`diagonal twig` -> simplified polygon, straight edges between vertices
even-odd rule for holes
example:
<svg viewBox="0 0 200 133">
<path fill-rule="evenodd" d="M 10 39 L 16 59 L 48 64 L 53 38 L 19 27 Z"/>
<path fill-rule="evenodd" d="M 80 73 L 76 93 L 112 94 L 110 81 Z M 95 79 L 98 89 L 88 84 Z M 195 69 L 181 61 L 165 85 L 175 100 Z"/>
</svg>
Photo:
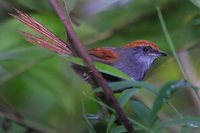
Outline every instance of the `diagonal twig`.
<svg viewBox="0 0 200 133">
<path fill-rule="evenodd" d="M 16 123 L 19 125 L 23 126 L 24 127 L 29 131 L 32 131 L 38 133 L 47 133 L 42 129 L 37 128 L 39 127 L 35 127 L 30 124 L 29 124 L 20 117 L 19 117 L 16 115 L 12 113 L 7 113 L 3 111 L 0 111 L 0 117 L 3 117 Z"/>
<path fill-rule="evenodd" d="M 109 87 L 107 83 L 100 73 L 97 70 L 92 62 L 92 61 L 86 49 L 80 40 L 75 33 L 71 23 L 69 15 L 64 12 L 59 4 L 59 1 L 57 0 L 51 0 L 52 5 L 57 13 L 64 24 L 71 41 L 74 47 L 87 65 L 90 70 L 91 70 L 94 77 L 98 84 L 102 87 L 107 98 L 110 103 L 116 111 L 117 114 L 119 118 L 126 128 L 129 133 L 135 133 L 135 130 L 131 123 L 128 119 L 120 106 L 118 102 L 114 96 L 113 93 Z"/>
</svg>

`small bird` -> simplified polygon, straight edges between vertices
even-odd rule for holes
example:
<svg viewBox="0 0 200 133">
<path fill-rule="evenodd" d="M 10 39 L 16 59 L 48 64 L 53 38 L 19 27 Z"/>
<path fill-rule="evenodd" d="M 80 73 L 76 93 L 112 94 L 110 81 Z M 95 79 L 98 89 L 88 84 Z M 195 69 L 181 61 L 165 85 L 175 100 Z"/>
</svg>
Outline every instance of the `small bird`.
<svg viewBox="0 0 200 133">
<path fill-rule="evenodd" d="M 122 71 L 127 74 L 135 80 L 139 81 L 143 79 L 145 75 L 152 65 L 152 63 L 159 57 L 168 55 L 164 52 L 160 50 L 158 46 L 154 43 L 146 40 L 138 40 L 129 43 L 123 47 L 117 48 L 112 47 L 96 48 L 89 50 L 88 52 L 91 56 L 91 58 L 95 61 L 100 62 L 111 65 L 112 66 Z M 11 15 L 32 29 L 37 32 L 44 36 L 45 38 L 40 37 L 33 35 L 29 33 L 20 31 L 20 32 L 25 38 L 29 42 L 40 46 L 63 55 L 75 56 L 67 43 L 64 42 L 50 31 L 34 19 L 25 13 L 17 10 L 15 11 L 19 14 L 9 14 Z M 76 69 L 78 68 L 81 73 L 84 78 L 88 77 L 88 74 L 84 72 L 80 71 L 81 68 L 76 65 L 73 67 Z M 104 77 L 110 81 L 112 81 L 108 75 L 104 75 L 106 76 Z"/>
<path fill-rule="evenodd" d="M 150 68 L 152 64 L 158 57 L 162 56 L 166 56 L 167 54 L 159 49 L 159 48 L 155 43 L 145 40 L 138 40 L 130 43 L 129 43 L 123 47 L 119 48 L 114 48 L 110 47 L 104 48 L 97 48 L 89 50 L 89 54 L 91 55 L 93 60 L 105 63 L 111 65 L 127 74 L 135 80 L 139 81 L 143 79 L 145 75 Z"/>
</svg>

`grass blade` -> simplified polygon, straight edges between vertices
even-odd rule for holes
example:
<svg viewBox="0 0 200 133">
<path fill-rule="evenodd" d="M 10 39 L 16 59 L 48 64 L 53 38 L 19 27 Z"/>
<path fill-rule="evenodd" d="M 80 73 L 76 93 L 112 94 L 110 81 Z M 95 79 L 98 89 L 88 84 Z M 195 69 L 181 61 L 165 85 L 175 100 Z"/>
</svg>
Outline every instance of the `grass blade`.
<svg viewBox="0 0 200 133">
<path fill-rule="evenodd" d="M 180 61 L 177 54 L 172 40 L 170 36 L 167 28 L 163 17 L 161 11 L 159 7 L 157 7 L 157 10 L 160 22 L 164 33 L 170 48 L 172 52 L 174 57 L 175 57 L 176 61 L 177 62 L 180 69 L 182 73 L 186 80 L 187 79 L 188 80 L 189 79 Z"/>
</svg>

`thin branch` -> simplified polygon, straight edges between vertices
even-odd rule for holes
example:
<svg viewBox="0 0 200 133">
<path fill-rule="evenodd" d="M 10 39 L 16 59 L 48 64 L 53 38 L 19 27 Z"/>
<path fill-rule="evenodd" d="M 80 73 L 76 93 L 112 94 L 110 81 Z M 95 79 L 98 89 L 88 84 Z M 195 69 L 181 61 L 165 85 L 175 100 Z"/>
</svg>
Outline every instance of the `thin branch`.
<svg viewBox="0 0 200 133">
<path fill-rule="evenodd" d="M 5 96 L 0 95 L 0 101 L 12 112 L 16 113 L 17 111 L 16 110 L 6 98 L 3 97 Z M 17 112 L 17 114 L 18 114 L 18 113 Z"/>
<path fill-rule="evenodd" d="M 12 114 L 14 113 L 7 113 L 0 110 L 0 116 L 12 121 L 26 128 L 27 130 L 36 132 L 37 133 L 44 133 L 46 132 L 41 129 L 35 127 L 30 124 L 29 124 L 26 122 L 20 117 L 17 117 L 19 116 Z"/>
<path fill-rule="evenodd" d="M 79 54 L 83 59 L 88 66 L 88 67 L 93 73 L 93 75 L 97 82 L 103 89 L 108 100 L 115 110 L 118 115 L 119 118 L 126 128 L 129 133 L 135 133 L 135 130 L 123 111 L 118 102 L 114 96 L 113 93 L 109 87 L 107 83 L 100 73 L 97 70 L 92 62 L 92 61 L 85 47 L 79 39 L 75 33 L 73 28 L 68 14 L 66 15 L 63 11 L 59 4 L 59 1 L 57 0 L 51 0 L 51 2 L 55 10 L 60 17 L 65 26 L 71 41 L 74 46 Z"/>
</svg>

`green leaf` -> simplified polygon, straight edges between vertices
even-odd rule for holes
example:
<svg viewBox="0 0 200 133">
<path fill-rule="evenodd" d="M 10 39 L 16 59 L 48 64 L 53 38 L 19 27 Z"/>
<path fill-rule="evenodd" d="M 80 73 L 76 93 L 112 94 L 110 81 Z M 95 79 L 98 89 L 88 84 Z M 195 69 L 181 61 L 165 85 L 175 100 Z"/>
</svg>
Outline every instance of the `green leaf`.
<svg viewBox="0 0 200 133">
<path fill-rule="evenodd" d="M 123 133 L 127 132 L 126 128 L 123 126 L 119 126 L 115 128 L 114 128 L 109 132 L 111 133 Z"/>
<path fill-rule="evenodd" d="M 81 114 L 78 108 L 80 107 L 78 101 L 82 98 L 79 98 L 79 91 L 74 87 L 78 82 L 81 87 L 85 89 L 86 87 L 84 84 L 78 81 L 77 77 L 73 76 L 73 71 L 70 71 L 70 67 L 66 65 L 65 60 L 61 60 L 58 56 L 52 56 L 52 54 L 44 52 L 44 50 L 35 50 L 31 51 L 31 49 L 18 49 L 2 52 L 7 54 L 2 58 L 1 64 L 6 73 L 0 71 L 0 92 L 10 103 L 16 107 L 19 112 L 24 112 L 23 114 L 27 120 L 33 121 L 37 121 L 37 124 L 31 124 L 34 125 L 38 125 L 43 126 L 48 125 L 49 129 L 51 126 L 50 125 L 54 124 L 54 128 L 56 132 L 60 132 L 69 129 L 73 132 L 73 129 L 77 131 L 75 128 L 78 125 L 82 125 L 82 120 L 78 121 L 77 117 L 81 118 Z M 63 128 L 59 127 L 67 120 L 70 120 L 71 125 L 67 125 Z M 15 56 L 20 58 L 22 55 L 21 59 L 14 61 L 9 59 L 15 59 Z M 56 119 L 54 118 L 58 119 L 52 123 L 46 119 Z M 65 114 L 66 118 L 67 119 L 63 118 L 62 114 Z M 52 112 L 54 115 L 50 116 Z M 70 74 L 70 77 L 66 76 Z M 73 87 L 75 89 L 70 89 Z M 76 124 L 73 123 L 76 122 Z"/>
<path fill-rule="evenodd" d="M 190 83 L 184 80 L 185 81 L 173 81 L 169 83 L 168 83 L 162 87 L 155 100 L 154 99 L 153 107 L 150 117 L 150 121 L 153 122 L 154 122 L 154 121 L 157 116 L 157 114 L 161 108 L 168 100 L 169 99 L 170 99 L 173 93 L 179 89 L 182 88 L 190 87 L 191 85 Z"/>
<path fill-rule="evenodd" d="M 18 60 L 27 59 L 27 55 L 29 55 L 29 53 L 40 52 L 41 48 L 36 48 L 37 47 L 33 48 L 19 48 L 11 50 L 5 51 L 0 53 L 0 61 L 4 61 L 5 59 L 5 61 L 12 60 Z"/>
<path fill-rule="evenodd" d="M 137 91 L 136 89 L 132 89 L 130 90 L 125 90 L 121 95 L 118 101 L 119 101 L 120 107 L 121 105 L 122 109 L 129 100 Z M 112 125 L 116 119 L 115 115 L 113 114 L 112 114 L 109 121 L 107 129 L 107 133 L 109 132 Z"/>
<path fill-rule="evenodd" d="M 115 115 L 113 113 L 110 117 L 110 119 L 109 119 L 107 128 L 106 133 L 109 133 L 111 128 L 113 124 L 116 119 Z"/>
<path fill-rule="evenodd" d="M 168 126 L 172 126 L 177 125 L 182 126 L 186 125 L 192 127 L 192 128 L 196 128 L 200 126 L 200 118 L 198 117 L 184 117 L 186 118 L 176 119 L 171 120 L 163 122 L 162 123 L 163 128 L 164 127 Z"/>
<path fill-rule="evenodd" d="M 131 121 L 135 126 L 136 124 L 135 129 L 138 130 L 145 130 L 150 133 L 153 133 L 153 131 L 146 126 L 142 124 L 144 123 L 140 123 L 131 118 L 128 119 Z"/>
<path fill-rule="evenodd" d="M 83 117 L 86 123 L 87 128 L 89 132 L 90 133 L 96 133 L 96 132 L 93 126 L 86 116 L 86 115 L 83 116 Z M 85 110 L 84 113 L 85 114 Z"/>
<path fill-rule="evenodd" d="M 117 69 L 109 65 L 103 64 L 104 63 L 95 62 L 95 65 L 96 67 L 100 72 L 108 74 L 114 76 L 124 79 L 129 80 L 131 79 L 128 75 Z M 82 59 L 75 57 L 73 57 L 67 56 L 66 60 L 71 62 L 82 66 L 86 66 Z"/>
<path fill-rule="evenodd" d="M 127 89 L 136 88 L 144 88 L 149 91 L 153 93 L 153 94 L 157 94 L 157 90 L 156 89 L 153 85 L 146 82 L 140 82 L 132 80 L 125 80 L 127 81 L 122 81 L 110 83 L 109 85 L 111 89 L 115 92 L 120 92 Z M 99 88 L 95 89 L 95 92 L 99 92 L 102 91 L 102 88 Z"/>
<path fill-rule="evenodd" d="M 82 109 L 83 117 L 86 123 L 87 128 L 90 133 L 96 133 L 96 132 L 92 124 L 89 120 L 87 116 L 85 115 L 86 113 L 85 109 L 85 105 L 83 101 L 81 101 L 81 105 Z"/>
<path fill-rule="evenodd" d="M 131 100 L 130 103 L 133 109 L 139 117 L 144 123 L 149 124 L 149 118 L 151 111 L 149 107 L 148 107 L 143 103 L 141 101 Z"/>
<path fill-rule="evenodd" d="M 89 99 L 104 107 L 109 110 L 113 112 L 115 112 L 115 110 L 106 104 L 101 101 L 96 99 L 93 97 L 89 95 L 84 92 L 81 93 Z"/>
<path fill-rule="evenodd" d="M 45 0 L 40 0 L 40 2 L 36 2 L 32 0 L 25 0 L 27 1 L 21 0 L 16 0 L 20 5 L 26 7 L 28 9 L 30 9 L 40 11 L 44 11 L 52 9 L 50 7 L 50 3 Z"/>
<path fill-rule="evenodd" d="M 191 127 L 186 126 L 182 126 L 181 131 L 181 133 L 192 133 L 193 131 Z"/>
<path fill-rule="evenodd" d="M 121 95 L 119 99 L 119 103 L 121 107 L 124 107 L 125 105 L 130 99 L 137 91 L 136 89 L 132 89 L 130 90 L 125 90 Z"/>
</svg>

